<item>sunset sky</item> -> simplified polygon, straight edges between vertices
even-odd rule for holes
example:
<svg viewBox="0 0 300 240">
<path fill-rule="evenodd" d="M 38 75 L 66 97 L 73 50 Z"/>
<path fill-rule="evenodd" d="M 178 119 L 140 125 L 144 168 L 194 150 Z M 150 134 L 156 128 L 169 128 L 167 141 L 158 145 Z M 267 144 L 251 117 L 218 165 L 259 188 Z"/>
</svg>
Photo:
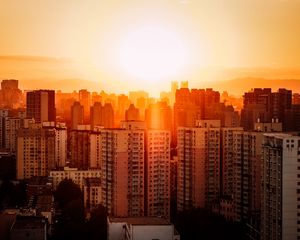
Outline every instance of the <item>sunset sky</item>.
<svg viewBox="0 0 300 240">
<path fill-rule="evenodd" d="M 62 73 L 61 77 L 72 78 L 76 77 L 99 82 L 102 87 L 106 86 L 110 89 L 121 87 L 128 88 L 149 88 L 153 91 L 153 85 L 163 88 L 167 86 L 171 80 L 186 80 L 196 81 L 200 70 L 210 68 L 238 68 L 242 67 L 253 68 L 261 67 L 280 68 L 298 68 L 300 64 L 300 0 L 181 0 L 27 0 L 0 0 L 0 56 L 31 56 L 50 57 L 60 61 L 68 61 L 70 65 L 57 71 Z M 22 77 L 20 71 L 14 76 L 13 69 L 8 72 L 4 72 L 3 63 L 0 72 L 0 78 Z M 66 75 L 65 68 L 72 69 L 72 74 Z M 31 69 L 36 69 L 32 60 Z"/>
</svg>

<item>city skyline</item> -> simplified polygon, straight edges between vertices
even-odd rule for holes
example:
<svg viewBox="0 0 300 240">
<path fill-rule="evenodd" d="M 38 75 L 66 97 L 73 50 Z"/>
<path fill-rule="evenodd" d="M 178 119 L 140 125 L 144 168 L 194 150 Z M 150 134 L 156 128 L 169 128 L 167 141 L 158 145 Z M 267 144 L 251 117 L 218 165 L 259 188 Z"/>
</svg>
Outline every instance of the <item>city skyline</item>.
<svg viewBox="0 0 300 240">
<path fill-rule="evenodd" d="M 0 240 L 80 240 L 84 239 L 93 240 L 188 240 L 195 239 L 268 240 L 300 240 L 300 27 L 300 0 L 75 0 L 0 0 L 0 215 Z"/>
</svg>

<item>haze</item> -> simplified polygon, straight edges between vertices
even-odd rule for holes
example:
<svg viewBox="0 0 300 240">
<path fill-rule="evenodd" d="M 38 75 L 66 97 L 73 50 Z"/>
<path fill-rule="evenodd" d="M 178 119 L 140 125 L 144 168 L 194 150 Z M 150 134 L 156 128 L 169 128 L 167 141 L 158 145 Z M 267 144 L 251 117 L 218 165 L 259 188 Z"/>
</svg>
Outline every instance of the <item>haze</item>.
<svg viewBox="0 0 300 240">
<path fill-rule="evenodd" d="M 126 90 L 144 88 L 152 93 L 157 89 L 166 88 L 171 80 L 187 80 L 195 84 L 221 79 L 213 70 L 231 68 L 298 68 L 300 61 L 300 29 L 298 25 L 300 21 L 300 0 L 225 0 L 212 0 L 208 1 L 188 0 L 143 1 L 139 0 L 89 0 L 83 1 L 63 0 L 42 1 L 36 0 L 1 0 L 0 17 L 0 56 L 36 56 L 54 59 L 65 62 L 52 69 L 53 63 L 43 63 L 51 74 L 47 75 L 47 71 L 39 72 L 36 61 L 28 60 L 27 67 L 21 70 L 19 64 L 6 57 L 1 57 L 0 78 L 30 79 L 28 69 L 35 79 L 56 78 L 80 78 L 96 82 L 101 87 L 117 91 L 121 88 Z M 154 38 L 157 55 L 151 55 L 150 62 L 148 56 L 149 37 L 142 32 L 149 28 L 159 28 L 160 37 Z M 132 41 L 128 41 L 131 36 L 137 36 L 140 46 L 144 46 L 143 55 L 132 55 L 126 51 L 137 45 Z M 154 63 L 156 59 L 163 59 L 163 68 Z M 149 67 L 141 70 L 138 64 L 139 60 Z M 124 60 L 124 55 L 119 54 L 125 51 L 130 58 Z M 168 46 L 167 52 L 161 51 Z M 24 66 L 24 58 L 21 65 Z"/>
</svg>

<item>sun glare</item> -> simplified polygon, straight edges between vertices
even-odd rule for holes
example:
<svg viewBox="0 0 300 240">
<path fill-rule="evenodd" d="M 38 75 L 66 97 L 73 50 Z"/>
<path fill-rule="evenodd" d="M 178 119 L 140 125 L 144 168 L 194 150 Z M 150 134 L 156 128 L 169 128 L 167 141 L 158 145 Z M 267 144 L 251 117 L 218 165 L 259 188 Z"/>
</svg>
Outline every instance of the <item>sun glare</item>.
<svg viewBox="0 0 300 240">
<path fill-rule="evenodd" d="M 150 82 L 154 82 L 161 81 L 178 73 L 182 70 L 187 61 L 187 49 L 180 36 L 163 28 L 160 27 L 146 26 L 129 33 L 125 38 L 121 40 L 119 54 L 120 52 L 120 62 L 122 67 L 126 72 L 140 80 L 144 80 Z"/>
</svg>

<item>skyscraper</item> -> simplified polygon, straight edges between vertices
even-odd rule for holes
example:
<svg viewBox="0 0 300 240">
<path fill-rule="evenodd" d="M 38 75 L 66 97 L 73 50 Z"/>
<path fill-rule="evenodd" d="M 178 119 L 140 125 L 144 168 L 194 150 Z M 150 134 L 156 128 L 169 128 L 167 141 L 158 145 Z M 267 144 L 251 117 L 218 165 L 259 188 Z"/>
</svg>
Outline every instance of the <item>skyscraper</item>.
<svg viewBox="0 0 300 240">
<path fill-rule="evenodd" d="M 8 80 L 2 80 L 1 84 L 0 95 L 0 107 L 4 107 L 9 108 L 19 107 L 21 104 L 22 93 L 20 89 L 18 87 L 18 80 L 10 79 Z"/>
<path fill-rule="evenodd" d="M 266 88 L 262 89 L 256 88 L 251 91 L 244 93 L 244 106 L 241 112 L 241 124 L 245 130 L 254 130 L 254 123 L 256 123 L 258 119 L 262 122 L 271 122 L 273 118 L 278 120 L 283 123 L 283 130 L 287 129 L 286 121 L 285 112 L 291 109 L 292 105 L 292 90 L 280 89 L 276 92 L 272 92 L 271 88 Z"/>
<path fill-rule="evenodd" d="M 93 106 L 91 107 L 90 112 L 90 119 L 91 129 L 92 129 L 96 126 L 102 126 L 102 104 L 99 102 L 95 102 Z"/>
<path fill-rule="evenodd" d="M 170 160 L 171 156 L 170 151 L 171 135 L 170 131 L 166 130 L 148 130 L 146 140 L 146 195 L 146 212 L 147 216 L 162 216 L 166 218 L 170 218 Z"/>
<path fill-rule="evenodd" d="M 84 120 L 84 108 L 77 100 L 71 107 L 71 129 L 77 129 L 78 125 L 82 125 Z"/>
<path fill-rule="evenodd" d="M 48 122 L 55 122 L 56 120 L 55 98 L 55 91 L 53 90 L 35 90 L 37 91 L 33 91 L 27 92 L 26 103 L 27 118 L 34 118 L 36 123 L 41 123 L 45 121 Z"/>
<path fill-rule="evenodd" d="M 80 104 L 84 107 L 84 123 L 87 124 L 89 123 L 90 115 L 91 98 L 91 96 L 90 92 L 85 89 L 81 89 L 80 91 L 79 89 L 79 100 Z"/>
</svg>

